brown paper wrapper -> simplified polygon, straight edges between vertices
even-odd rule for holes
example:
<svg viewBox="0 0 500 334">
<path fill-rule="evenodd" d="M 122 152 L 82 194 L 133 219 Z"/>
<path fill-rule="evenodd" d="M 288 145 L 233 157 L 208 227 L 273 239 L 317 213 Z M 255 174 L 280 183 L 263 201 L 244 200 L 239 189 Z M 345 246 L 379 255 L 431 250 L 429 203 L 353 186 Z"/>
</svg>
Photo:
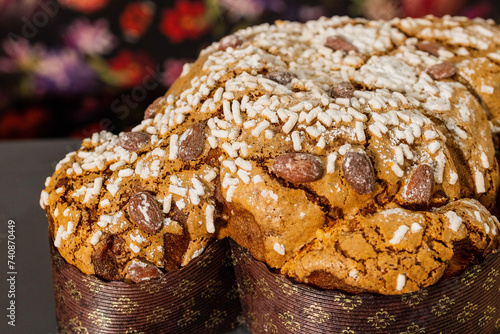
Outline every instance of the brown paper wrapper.
<svg viewBox="0 0 500 334">
<path fill-rule="evenodd" d="M 120 282 L 106 282 L 92 275 L 86 275 L 63 259 L 55 247 L 51 246 L 54 288 L 58 329 L 59 333 L 91 334 L 96 333 L 191 333 L 224 333 L 236 326 L 236 318 L 241 312 L 228 240 L 222 240 L 214 243 L 201 255 L 184 268 L 166 274 L 161 278 L 135 284 Z"/>
<path fill-rule="evenodd" d="M 404 334 L 453 333 L 475 334 L 486 333 L 500 333 L 500 253 L 492 254 L 486 257 L 480 265 L 473 266 L 461 275 L 412 293 L 390 296 L 374 294 L 351 294 L 334 290 L 322 290 L 303 284 L 293 283 L 284 276 L 270 272 L 265 264 L 254 259 L 248 251 L 231 241 L 236 275 L 241 297 L 244 318 L 253 334 L 266 333 L 337 333 L 341 334 L 390 333 Z"/>
</svg>

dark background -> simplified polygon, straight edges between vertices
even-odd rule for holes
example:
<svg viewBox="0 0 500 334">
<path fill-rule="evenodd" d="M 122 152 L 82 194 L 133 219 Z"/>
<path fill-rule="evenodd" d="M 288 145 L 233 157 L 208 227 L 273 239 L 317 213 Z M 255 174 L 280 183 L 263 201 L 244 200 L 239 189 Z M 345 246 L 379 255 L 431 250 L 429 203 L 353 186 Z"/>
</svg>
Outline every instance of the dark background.
<svg viewBox="0 0 500 334">
<path fill-rule="evenodd" d="M 117 133 L 139 123 L 146 107 L 157 97 L 163 94 L 180 73 L 183 64 L 194 60 L 202 48 L 225 35 L 244 27 L 280 19 L 304 21 L 322 16 L 342 15 L 361 16 L 374 19 L 388 19 L 398 16 L 422 16 L 427 14 L 444 15 L 444 14 L 487 17 L 499 20 L 499 0 L 224 0 L 175 0 L 153 1 L 91 0 L 0 0 L 0 139 L 63 137 L 88 137 L 94 131 L 107 130 Z"/>
</svg>

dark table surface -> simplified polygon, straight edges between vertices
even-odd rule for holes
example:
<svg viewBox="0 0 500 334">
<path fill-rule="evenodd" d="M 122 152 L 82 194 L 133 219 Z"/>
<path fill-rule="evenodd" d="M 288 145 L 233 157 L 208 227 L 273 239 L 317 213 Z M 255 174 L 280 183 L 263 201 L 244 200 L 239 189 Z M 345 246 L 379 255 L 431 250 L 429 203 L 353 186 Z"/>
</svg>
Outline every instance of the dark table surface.
<svg viewBox="0 0 500 334">
<path fill-rule="evenodd" d="M 51 267 L 49 252 L 47 222 L 44 211 L 40 208 L 39 201 L 41 191 L 44 187 L 45 178 L 52 174 L 57 163 L 68 153 L 77 149 L 80 145 L 81 141 L 69 139 L 63 140 L 7 141 L 0 142 L 0 268 L 2 272 L 0 282 L 0 333 L 20 333 L 24 334 L 41 333 L 56 333 L 55 309 L 53 295 Z M 8 247 L 8 239 L 11 234 L 15 236 L 15 249 L 14 268 L 9 268 Z M 15 300 L 15 327 L 9 325 L 8 310 L 11 300 Z M 15 297 L 9 299 L 10 284 L 6 279 L 15 276 Z M 240 329 L 231 333 L 235 334 L 248 332 Z M 16 229 L 9 229 L 9 220 L 11 225 Z"/>
<path fill-rule="evenodd" d="M 0 283 L 0 333 L 56 333 L 56 324 L 52 284 L 51 265 L 49 255 L 47 220 L 44 212 L 39 205 L 40 192 L 43 188 L 46 177 L 52 174 L 56 163 L 68 153 L 78 148 L 81 142 L 77 140 L 42 140 L 38 141 L 10 141 L 0 142 L 0 269 L 2 273 Z M 14 270 L 8 268 L 8 230 L 9 220 L 14 221 L 15 251 Z M 11 300 L 15 300 L 15 327 L 8 325 L 7 309 Z M 15 275 L 15 298 L 9 298 L 8 294 L 10 287 L 6 279 Z M 6 274 L 13 271 L 18 273 L 14 275 Z"/>
</svg>

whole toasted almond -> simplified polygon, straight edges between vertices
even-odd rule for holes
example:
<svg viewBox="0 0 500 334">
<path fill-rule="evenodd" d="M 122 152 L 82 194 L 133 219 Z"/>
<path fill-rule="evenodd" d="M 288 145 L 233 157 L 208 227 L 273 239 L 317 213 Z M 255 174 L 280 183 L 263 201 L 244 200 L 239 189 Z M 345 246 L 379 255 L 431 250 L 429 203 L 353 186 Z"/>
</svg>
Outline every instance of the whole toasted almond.
<svg viewBox="0 0 500 334">
<path fill-rule="evenodd" d="M 426 72 L 435 80 L 440 80 L 452 77 L 456 73 L 456 69 L 454 65 L 448 62 L 443 62 L 432 66 L 428 68 Z"/>
<path fill-rule="evenodd" d="M 137 283 L 159 277 L 161 273 L 159 269 L 155 266 L 151 264 L 137 260 L 133 260 L 127 267 L 127 272 L 131 280 L 135 283 Z"/>
<path fill-rule="evenodd" d="M 298 77 L 294 74 L 290 72 L 282 71 L 272 71 L 274 72 L 270 72 L 265 75 L 265 78 L 272 80 L 282 85 L 286 85 L 291 82 L 294 78 Z"/>
<path fill-rule="evenodd" d="M 350 82 L 346 81 L 342 81 L 342 82 L 335 83 L 331 88 L 329 92 L 330 96 L 334 98 L 353 98 L 355 89 Z"/>
<path fill-rule="evenodd" d="M 429 203 L 432 195 L 434 184 L 434 176 L 433 169 L 429 165 L 425 164 L 420 164 L 413 172 L 411 175 L 404 194 L 405 199 L 409 202 L 413 204 L 425 205 Z"/>
<path fill-rule="evenodd" d="M 438 43 L 425 41 L 421 41 L 416 44 L 417 49 L 428 53 L 437 57 L 439 57 L 439 50 L 443 48 L 443 46 L 442 45 Z"/>
<path fill-rule="evenodd" d="M 373 192 L 376 179 L 374 170 L 370 159 L 365 152 L 355 152 L 351 151 L 346 154 L 343 160 L 342 166 L 344 177 L 352 189 L 359 194 L 368 194 Z"/>
<path fill-rule="evenodd" d="M 157 202 L 155 198 L 150 194 L 146 192 L 138 192 L 131 197 L 128 203 L 128 208 L 129 214 L 131 221 L 147 233 L 154 234 L 159 230 L 162 224 L 162 215 Z"/>
<path fill-rule="evenodd" d="M 302 153 L 286 153 L 275 158 L 271 168 L 278 176 L 288 181 L 296 183 L 301 183 L 312 182 L 320 179 L 323 175 L 323 165 L 320 159 L 312 154 Z"/>
<path fill-rule="evenodd" d="M 131 152 L 135 152 L 147 144 L 150 140 L 150 135 L 143 132 L 125 132 L 120 134 L 118 141 L 118 145 L 127 150 Z"/>
<path fill-rule="evenodd" d="M 122 278 L 119 272 L 116 256 L 121 254 L 124 241 L 120 236 L 111 235 L 99 241 L 96 245 L 94 250 L 91 255 L 91 259 L 94 269 L 95 275 L 103 279 L 111 281 L 115 280 L 119 280 Z"/>
<path fill-rule="evenodd" d="M 178 155 L 180 159 L 185 161 L 190 160 L 196 159 L 202 154 L 205 140 L 204 135 L 204 126 L 200 123 L 195 123 L 190 125 L 188 129 L 182 134 L 179 140 L 179 144 Z"/>
<path fill-rule="evenodd" d="M 327 38 L 324 45 L 325 46 L 332 49 L 336 51 L 340 50 L 346 53 L 353 51 L 358 52 L 358 49 L 351 43 L 344 38 L 340 36 L 336 35 L 338 36 L 333 36 L 327 37 Z"/>
<path fill-rule="evenodd" d="M 144 119 L 151 119 L 155 117 L 157 113 L 158 106 L 163 102 L 165 98 L 162 96 L 163 97 L 159 97 L 152 102 L 147 108 L 144 113 Z"/>
</svg>

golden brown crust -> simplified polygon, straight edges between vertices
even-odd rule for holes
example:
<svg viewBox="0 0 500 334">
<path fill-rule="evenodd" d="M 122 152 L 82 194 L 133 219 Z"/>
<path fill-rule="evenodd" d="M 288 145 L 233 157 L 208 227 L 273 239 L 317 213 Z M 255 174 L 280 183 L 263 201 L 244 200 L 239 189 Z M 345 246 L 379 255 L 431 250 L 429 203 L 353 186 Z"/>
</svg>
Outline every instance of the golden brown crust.
<svg viewBox="0 0 500 334">
<path fill-rule="evenodd" d="M 42 205 L 48 212 L 51 236 L 63 257 L 84 272 L 119 279 L 128 279 L 126 268 L 134 260 L 171 270 L 184 266 L 217 237 L 229 236 L 251 251 L 253 256 L 299 281 L 310 282 L 323 287 L 394 294 L 412 291 L 438 281 L 442 276 L 455 274 L 496 247 L 498 223 L 485 208 L 493 209 L 500 179 L 488 121 L 495 122 L 494 97 L 490 100 L 480 95 L 491 90 L 469 73 L 483 57 L 486 84 L 495 81 L 498 27 L 486 21 L 469 21 L 458 18 L 397 19 L 389 22 L 335 17 L 301 24 L 283 21 L 242 30 L 226 40 L 206 48 L 195 63 L 188 66 L 166 95 L 147 109 L 146 119 L 129 133 L 117 136 L 104 132 L 84 141 L 81 149 L 61 161 L 42 195 Z M 101 242 L 122 238 L 120 256 L 111 251 L 99 252 Z M 411 219 L 422 228 L 410 234 Z M 390 221 L 379 218 L 392 209 Z M 412 248 L 403 252 L 401 244 Z"/>
<path fill-rule="evenodd" d="M 351 292 L 373 292 L 387 294 L 402 293 L 416 290 L 424 286 L 432 285 L 440 280 L 460 274 L 464 269 L 476 263 L 487 254 L 498 247 L 498 240 L 484 231 L 497 228 L 496 222 L 484 208 L 476 200 L 460 200 L 429 212 L 415 212 L 395 207 L 372 215 L 354 217 L 349 220 L 340 221 L 318 232 L 315 239 L 300 251 L 294 258 L 283 265 L 281 272 L 302 281 L 324 288 L 337 288 Z M 398 279 L 403 280 L 404 285 L 398 286 Z"/>
</svg>

